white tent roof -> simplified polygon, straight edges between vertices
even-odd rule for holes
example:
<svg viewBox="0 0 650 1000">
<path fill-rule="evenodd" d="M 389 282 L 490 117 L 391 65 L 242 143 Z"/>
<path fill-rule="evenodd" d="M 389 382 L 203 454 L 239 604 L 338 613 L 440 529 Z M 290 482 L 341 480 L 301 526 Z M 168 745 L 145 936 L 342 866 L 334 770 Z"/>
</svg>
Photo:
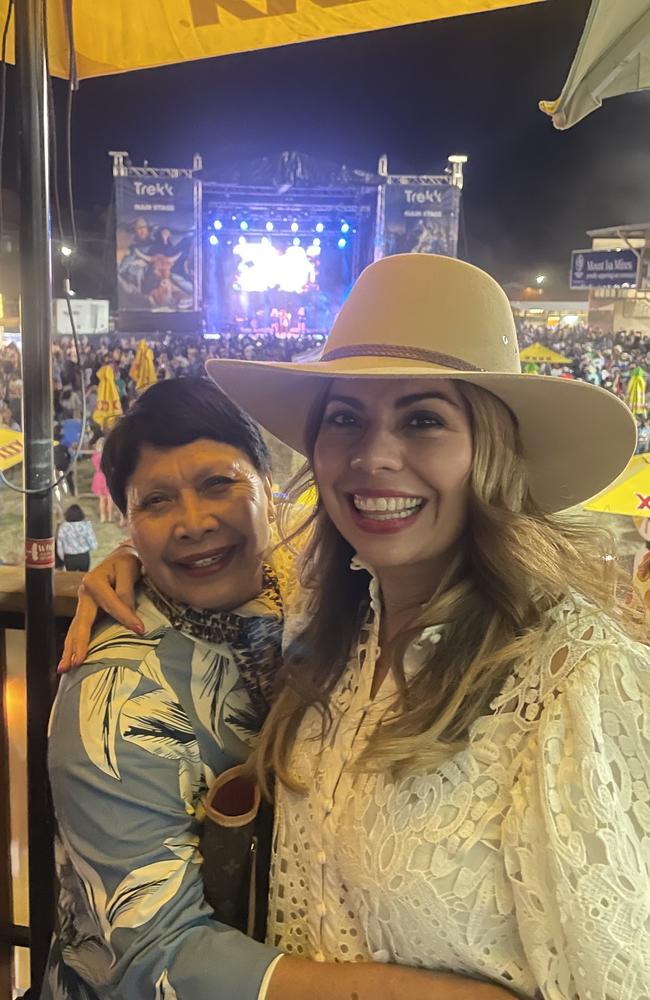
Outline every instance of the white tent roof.
<svg viewBox="0 0 650 1000">
<path fill-rule="evenodd" d="M 555 101 L 540 101 L 540 109 L 551 116 L 557 129 L 568 129 L 601 105 L 604 99 L 641 90 L 650 87 L 650 0 L 592 0 L 587 22 L 575 57 L 560 97 Z"/>
</svg>

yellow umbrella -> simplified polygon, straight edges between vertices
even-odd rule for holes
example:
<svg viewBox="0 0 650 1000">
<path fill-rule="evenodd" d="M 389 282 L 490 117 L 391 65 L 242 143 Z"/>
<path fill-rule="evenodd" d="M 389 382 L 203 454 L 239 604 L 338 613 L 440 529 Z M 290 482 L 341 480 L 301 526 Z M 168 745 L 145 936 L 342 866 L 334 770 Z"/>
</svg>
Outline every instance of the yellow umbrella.
<svg viewBox="0 0 650 1000">
<path fill-rule="evenodd" d="M 148 345 L 146 340 L 142 339 L 138 344 L 135 357 L 130 369 L 129 376 L 134 380 L 137 392 L 142 392 L 157 381 L 154 364 L 153 351 Z"/>
<path fill-rule="evenodd" d="M 246 51 L 433 20 L 441 18 L 521 5 L 541 0 L 136 0 L 98 0 L 94 3 L 76 3 L 73 8 L 77 72 L 80 79 Z M 48 27 L 51 73 L 64 77 L 68 76 L 68 49 L 63 1 L 48 2 Z M 9 0 L 0 0 L 0 14 L 3 24 Z M 9 58 L 13 61 L 13 26 L 8 37 Z"/>
<path fill-rule="evenodd" d="M 119 394 L 115 380 L 115 374 L 112 366 L 107 364 L 102 366 L 97 372 L 99 383 L 96 408 L 93 414 L 93 420 L 103 429 L 108 429 L 112 424 L 122 413 L 122 409 Z"/>
<path fill-rule="evenodd" d="M 645 417 L 647 416 L 646 397 L 646 381 L 644 369 L 640 367 L 636 367 L 633 371 L 628 384 L 626 395 L 626 401 L 633 414 Z"/>
<path fill-rule="evenodd" d="M 640 518 L 650 517 L 650 455 L 641 454 L 633 457 L 624 471 L 612 485 L 583 505 L 585 509 Z"/>
<path fill-rule="evenodd" d="M 572 360 L 566 357 L 538 342 L 520 351 L 520 358 L 521 362 L 551 363 L 568 365 L 572 364 Z"/>
<path fill-rule="evenodd" d="M 6 428 L 0 428 L 0 470 L 4 471 L 22 462 L 23 460 L 23 433 Z"/>
</svg>

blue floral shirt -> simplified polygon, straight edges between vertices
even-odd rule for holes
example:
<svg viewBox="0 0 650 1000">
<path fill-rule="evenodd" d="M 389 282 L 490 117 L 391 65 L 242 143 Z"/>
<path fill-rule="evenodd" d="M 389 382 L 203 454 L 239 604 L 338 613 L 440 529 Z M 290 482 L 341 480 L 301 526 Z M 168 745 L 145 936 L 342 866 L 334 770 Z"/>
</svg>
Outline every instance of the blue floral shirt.
<svg viewBox="0 0 650 1000">
<path fill-rule="evenodd" d="M 140 593 L 137 610 L 147 629 L 142 639 L 110 621 L 97 629 L 85 665 L 63 678 L 51 717 L 49 764 L 57 826 L 56 861 L 60 887 L 58 925 L 40 1000 L 176 1000 L 258 1000 L 265 974 L 279 953 L 214 920 L 203 894 L 199 840 L 201 797 L 215 775 L 245 758 L 262 721 L 255 713 L 228 646 L 211 644 L 174 630 L 146 596 Z"/>
</svg>

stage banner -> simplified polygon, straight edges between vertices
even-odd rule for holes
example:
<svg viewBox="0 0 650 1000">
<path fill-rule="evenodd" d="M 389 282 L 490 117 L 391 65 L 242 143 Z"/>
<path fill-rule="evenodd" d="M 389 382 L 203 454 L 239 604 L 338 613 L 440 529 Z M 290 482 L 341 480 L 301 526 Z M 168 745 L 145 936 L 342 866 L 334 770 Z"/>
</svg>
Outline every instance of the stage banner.
<svg viewBox="0 0 650 1000">
<path fill-rule="evenodd" d="M 410 252 L 439 254 L 457 257 L 460 192 L 460 188 L 448 184 L 402 183 L 389 181 L 386 186 L 385 209 L 385 246 L 387 254 Z"/>
<path fill-rule="evenodd" d="M 116 177 L 116 236 L 118 291 L 118 306 L 121 311 L 178 312 L 193 312 L 198 308 L 196 274 L 197 181 L 187 177 L 129 177 Z"/>
<path fill-rule="evenodd" d="M 586 249 L 571 251 L 570 289 L 598 288 L 602 287 L 625 286 L 636 288 L 639 262 L 637 254 L 631 249 L 598 250 Z"/>
</svg>

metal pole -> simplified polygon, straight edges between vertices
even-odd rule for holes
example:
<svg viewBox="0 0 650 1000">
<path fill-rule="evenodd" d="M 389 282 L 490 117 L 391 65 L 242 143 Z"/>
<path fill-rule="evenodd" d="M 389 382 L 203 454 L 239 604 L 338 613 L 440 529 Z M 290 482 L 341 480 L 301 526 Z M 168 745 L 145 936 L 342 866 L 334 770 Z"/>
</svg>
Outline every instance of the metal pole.
<svg viewBox="0 0 650 1000">
<path fill-rule="evenodd" d="M 53 573 L 54 557 L 51 484 L 53 472 L 52 439 L 51 333 L 52 297 L 50 210 L 49 198 L 48 113 L 43 0 L 16 0 L 15 21 L 18 82 L 20 180 L 21 320 L 23 375 L 23 415 L 25 488 L 38 491 L 27 495 L 25 504 L 26 568 L 26 658 L 29 842 L 29 898 L 31 937 L 31 974 L 33 995 L 39 995 L 51 935 L 54 906 L 53 835 L 47 776 L 47 725 L 51 702 L 53 666 L 55 662 L 55 627 L 53 597 Z"/>
</svg>

